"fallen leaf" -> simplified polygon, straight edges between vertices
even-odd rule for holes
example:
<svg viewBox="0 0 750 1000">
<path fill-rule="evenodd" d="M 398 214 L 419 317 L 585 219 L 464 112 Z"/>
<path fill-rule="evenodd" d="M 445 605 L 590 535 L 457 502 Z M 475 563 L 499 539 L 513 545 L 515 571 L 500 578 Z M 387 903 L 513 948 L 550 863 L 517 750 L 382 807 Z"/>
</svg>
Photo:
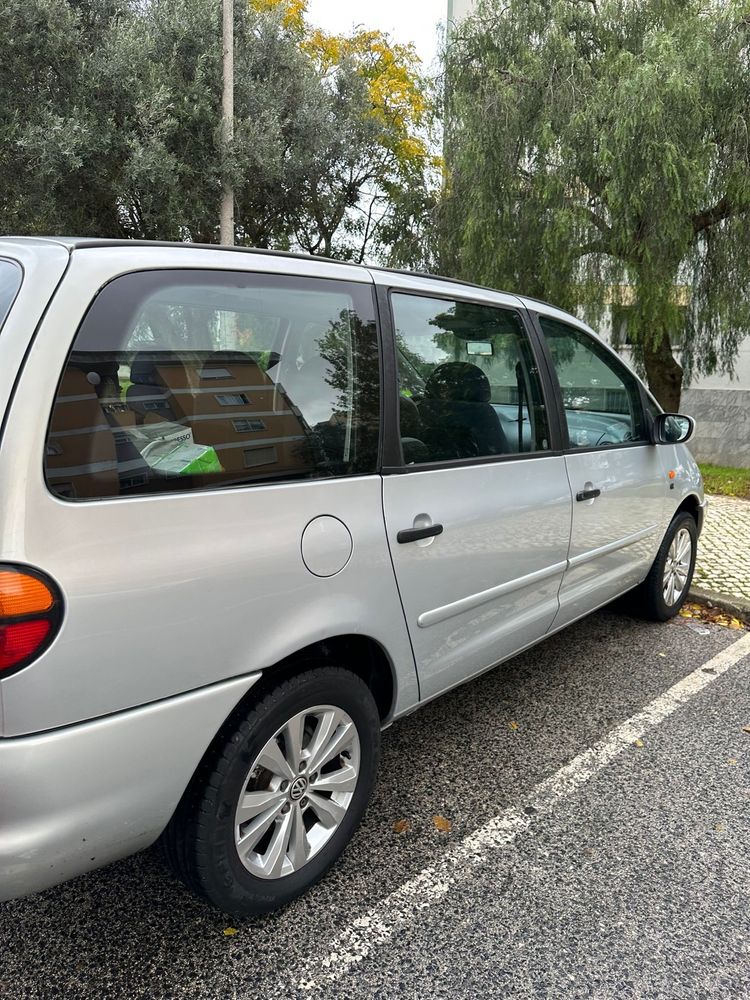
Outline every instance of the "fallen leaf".
<svg viewBox="0 0 750 1000">
<path fill-rule="evenodd" d="M 451 830 L 452 826 L 451 822 L 444 817 L 436 814 L 433 818 L 433 822 L 436 828 L 441 832 L 448 832 Z"/>
<path fill-rule="evenodd" d="M 726 825 L 723 823 L 719 823 L 715 825 L 714 830 L 717 832 L 726 832 Z"/>
<path fill-rule="evenodd" d="M 643 740 L 639 738 L 634 741 L 634 746 L 641 748 L 645 745 Z"/>
<path fill-rule="evenodd" d="M 743 732 L 750 734 L 750 725 L 746 726 L 745 725 L 742 729 Z"/>
<path fill-rule="evenodd" d="M 739 761 L 735 758 L 728 758 L 728 764 L 732 765 L 736 765 Z"/>
<path fill-rule="evenodd" d="M 239 931 L 233 927 L 228 927 L 223 930 L 223 935 L 228 937 L 236 935 Z"/>
<path fill-rule="evenodd" d="M 514 731 L 518 730 L 519 726 L 517 722 L 513 720 L 512 719 L 509 723 L 509 728 L 513 731 Z"/>
<path fill-rule="evenodd" d="M 745 623 L 734 615 L 710 604 L 704 605 L 691 602 L 684 605 L 679 614 L 681 618 L 693 619 L 716 624 L 735 630 L 744 630 L 746 627 Z"/>
<path fill-rule="evenodd" d="M 657 655 L 662 658 L 666 658 L 667 654 L 663 652 L 658 652 Z"/>
<path fill-rule="evenodd" d="M 393 827 L 394 832 L 398 834 L 403 834 L 409 832 L 411 829 L 411 824 L 409 820 L 405 819 L 402 819 L 394 822 Z"/>
</svg>

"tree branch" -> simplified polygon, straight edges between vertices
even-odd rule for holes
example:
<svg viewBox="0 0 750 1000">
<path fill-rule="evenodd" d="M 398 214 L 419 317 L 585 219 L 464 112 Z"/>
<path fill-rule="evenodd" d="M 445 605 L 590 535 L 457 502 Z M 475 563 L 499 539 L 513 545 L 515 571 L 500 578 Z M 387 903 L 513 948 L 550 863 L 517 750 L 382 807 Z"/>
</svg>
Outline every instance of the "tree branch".
<svg viewBox="0 0 750 1000">
<path fill-rule="evenodd" d="M 589 254 L 610 254 L 611 252 L 607 245 L 602 241 L 593 241 L 582 245 L 576 249 L 575 253 L 578 258 Z"/>
<path fill-rule="evenodd" d="M 582 211 L 586 214 L 592 223 L 603 235 L 609 239 L 612 237 L 612 231 L 610 226 L 588 206 L 581 206 Z"/>
<path fill-rule="evenodd" d="M 704 231 L 722 220 L 731 216 L 734 211 L 734 205 L 725 195 L 712 207 L 696 214 L 692 218 L 693 229 L 696 234 Z"/>
</svg>

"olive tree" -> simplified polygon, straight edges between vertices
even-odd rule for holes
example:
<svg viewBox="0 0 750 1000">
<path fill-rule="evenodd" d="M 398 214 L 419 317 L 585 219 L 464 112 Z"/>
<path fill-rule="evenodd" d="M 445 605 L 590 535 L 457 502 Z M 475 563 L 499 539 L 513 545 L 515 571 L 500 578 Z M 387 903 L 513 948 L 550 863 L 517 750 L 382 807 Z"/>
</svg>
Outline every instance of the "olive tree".
<svg viewBox="0 0 750 1000">
<path fill-rule="evenodd" d="M 452 33 L 446 61 L 446 186 L 438 220 L 442 266 L 464 277 L 549 298 L 599 321 L 605 307 L 627 306 L 628 340 L 652 390 L 666 409 L 677 409 L 682 383 L 696 373 L 731 372 L 739 341 L 750 332 L 750 19 L 744 2 L 707 3 L 697 0 L 480 0 L 477 11 Z"/>
</svg>

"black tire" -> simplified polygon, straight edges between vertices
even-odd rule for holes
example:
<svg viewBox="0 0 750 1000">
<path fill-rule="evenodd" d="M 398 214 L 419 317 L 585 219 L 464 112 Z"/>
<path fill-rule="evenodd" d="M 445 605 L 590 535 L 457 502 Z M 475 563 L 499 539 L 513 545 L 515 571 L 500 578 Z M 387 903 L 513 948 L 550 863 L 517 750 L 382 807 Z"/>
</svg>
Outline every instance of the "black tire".
<svg viewBox="0 0 750 1000">
<path fill-rule="evenodd" d="M 634 592 L 633 606 L 639 615 L 650 620 L 667 621 L 678 613 L 688 595 L 694 571 L 697 547 L 697 533 L 696 522 L 690 513 L 681 512 L 674 517 L 665 535 L 650 571 L 644 582 Z M 664 577 L 669 550 L 673 540 L 681 529 L 687 529 L 692 542 L 690 564 L 685 585 L 678 599 L 671 604 L 667 604 L 664 597 Z"/>
<path fill-rule="evenodd" d="M 376 704 L 366 683 L 346 669 L 322 666 L 298 675 L 270 690 L 241 717 L 230 719 L 217 737 L 197 771 L 161 839 L 162 850 L 172 870 L 188 887 L 231 916 L 243 917 L 270 912 L 288 904 L 320 880 L 344 850 L 360 822 L 369 801 L 375 781 L 380 747 L 380 721 Z M 330 705 L 344 710 L 355 724 L 360 745 L 359 778 L 341 823 L 321 849 L 295 872 L 272 879 L 255 876 L 243 865 L 235 844 L 235 810 L 247 781 L 249 769 L 268 741 L 290 719 L 298 713 L 317 705 Z"/>
</svg>

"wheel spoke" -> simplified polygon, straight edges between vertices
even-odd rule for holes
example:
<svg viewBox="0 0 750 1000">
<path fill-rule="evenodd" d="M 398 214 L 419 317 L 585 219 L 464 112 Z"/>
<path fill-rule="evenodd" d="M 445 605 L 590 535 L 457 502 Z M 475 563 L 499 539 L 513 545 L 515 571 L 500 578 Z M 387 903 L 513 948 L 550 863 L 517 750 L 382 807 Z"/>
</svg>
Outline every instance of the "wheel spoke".
<svg viewBox="0 0 750 1000">
<path fill-rule="evenodd" d="M 256 762 L 256 766 L 264 767 L 276 775 L 293 781 L 297 776 L 296 771 L 292 769 L 282 753 L 275 736 L 266 745 L 261 752 Z"/>
<path fill-rule="evenodd" d="M 346 807 L 339 805 L 331 799 L 310 790 L 308 790 L 308 799 L 310 804 L 323 826 L 328 828 L 332 828 L 338 825 L 346 812 Z"/>
<path fill-rule="evenodd" d="M 322 742 L 311 755 L 307 770 L 317 771 L 345 749 L 351 741 L 355 731 L 354 723 L 350 722 L 337 727 L 326 742 Z"/>
<path fill-rule="evenodd" d="M 308 748 L 308 769 L 311 773 L 318 766 L 317 759 L 321 751 L 329 742 L 339 723 L 341 717 L 337 711 L 330 709 L 322 714 L 319 719 L 317 727 Z"/>
<path fill-rule="evenodd" d="M 238 851 L 241 853 L 252 850 L 274 821 L 280 812 L 284 801 L 280 800 L 277 804 L 275 804 L 254 819 L 245 831 L 236 841 Z"/>
<path fill-rule="evenodd" d="M 354 792 L 357 783 L 358 775 L 357 771 L 352 765 L 348 765 L 334 772 L 320 774 L 312 787 L 313 791 L 346 792 Z"/>
<path fill-rule="evenodd" d="M 304 729 L 305 713 L 300 713 L 289 721 L 284 728 L 283 733 L 285 748 L 285 757 L 291 769 L 295 775 L 298 773 L 300 762 L 302 758 L 302 744 Z"/>
<path fill-rule="evenodd" d="M 282 805 L 285 797 L 281 791 L 272 789 L 248 792 L 244 795 L 237 810 L 236 821 L 239 826 L 275 805 Z"/>
<path fill-rule="evenodd" d="M 689 534 L 686 530 L 679 540 L 679 544 L 677 548 L 677 562 L 689 564 L 692 546 L 692 541 Z"/>
<path fill-rule="evenodd" d="M 261 866 L 267 878 L 278 878 L 281 874 L 284 861 L 286 857 L 292 823 L 293 812 L 285 815 L 274 831 L 269 845 L 262 858 Z"/>
<path fill-rule="evenodd" d="M 309 846 L 305 827 L 303 819 L 302 812 L 299 808 L 294 808 L 289 843 L 289 858 L 295 871 L 302 867 L 308 859 L 309 851 Z"/>
</svg>

